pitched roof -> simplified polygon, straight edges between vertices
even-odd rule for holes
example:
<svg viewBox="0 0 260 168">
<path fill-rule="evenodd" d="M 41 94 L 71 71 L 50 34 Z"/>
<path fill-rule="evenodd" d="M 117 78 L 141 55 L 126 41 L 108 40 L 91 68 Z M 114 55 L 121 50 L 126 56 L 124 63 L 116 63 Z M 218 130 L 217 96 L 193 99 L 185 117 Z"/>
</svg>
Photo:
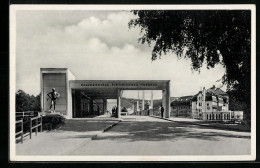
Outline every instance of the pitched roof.
<svg viewBox="0 0 260 168">
<path fill-rule="evenodd" d="M 227 103 L 228 101 L 228 94 L 219 88 L 216 88 L 214 84 L 213 87 L 210 88 L 206 90 L 206 101 L 211 101 L 218 102 L 218 101 L 222 103 Z M 197 94 L 192 97 L 192 101 L 197 101 L 197 96 L 203 92 L 201 91 L 200 90 Z"/>
<path fill-rule="evenodd" d="M 219 88 L 216 88 L 214 84 L 213 87 L 210 88 L 205 91 L 212 93 L 213 93 L 217 95 L 226 95 L 228 94 Z"/>
<path fill-rule="evenodd" d="M 197 101 L 197 96 L 201 93 L 203 92 L 201 91 L 200 91 L 195 95 L 193 96 L 191 100 L 193 101 Z"/>
<path fill-rule="evenodd" d="M 216 94 L 221 95 L 226 95 L 228 94 L 219 88 L 218 88 L 215 90 Z"/>
</svg>

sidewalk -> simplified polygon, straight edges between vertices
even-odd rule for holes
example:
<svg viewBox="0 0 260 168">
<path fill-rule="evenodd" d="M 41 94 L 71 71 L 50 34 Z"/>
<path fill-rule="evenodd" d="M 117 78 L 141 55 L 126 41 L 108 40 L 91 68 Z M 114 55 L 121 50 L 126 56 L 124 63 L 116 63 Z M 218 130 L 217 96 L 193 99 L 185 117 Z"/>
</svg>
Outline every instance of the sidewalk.
<svg viewBox="0 0 260 168">
<path fill-rule="evenodd" d="M 32 135 L 32 139 L 29 139 L 29 136 L 24 138 L 24 143 L 16 144 L 16 154 L 19 155 L 67 155 L 78 149 L 81 146 L 89 142 L 98 135 L 111 128 L 115 125 L 119 123 L 121 120 L 110 119 L 106 119 L 102 118 L 103 119 L 73 119 L 65 120 L 65 124 L 59 128 L 48 132 L 46 131 L 38 133 L 36 137 L 34 133 Z"/>
<path fill-rule="evenodd" d="M 151 117 L 160 118 L 165 120 L 177 122 L 185 124 L 196 125 L 207 127 L 221 129 L 225 130 L 238 131 L 249 132 L 252 130 L 247 126 L 239 124 L 233 124 L 215 123 L 206 122 L 202 120 L 201 120 L 186 118 L 179 118 L 175 117 L 169 118 L 162 118 L 158 116 L 155 116 L 151 115 Z"/>
</svg>

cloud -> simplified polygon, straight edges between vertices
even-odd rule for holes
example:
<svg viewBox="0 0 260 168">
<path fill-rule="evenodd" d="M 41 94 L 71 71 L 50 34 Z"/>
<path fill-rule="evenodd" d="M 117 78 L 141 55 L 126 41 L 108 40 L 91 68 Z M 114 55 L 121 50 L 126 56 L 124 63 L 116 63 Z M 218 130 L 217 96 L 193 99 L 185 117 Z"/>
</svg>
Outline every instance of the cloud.
<svg viewBox="0 0 260 168">
<path fill-rule="evenodd" d="M 126 11 L 94 12 L 86 12 L 83 16 L 73 13 L 73 11 L 62 12 L 62 15 L 51 11 L 49 15 L 40 11 L 33 15 L 29 15 L 30 11 L 23 11 L 24 13 L 20 15 L 17 21 L 17 40 L 16 61 L 17 89 L 22 89 L 31 94 L 39 94 L 40 90 L 40 85 L 39 72 L 40 68 L 55 67 L 60 68 L 67 67 L 78 76 L 79 79 L 92 80 L 121 80 L 141 79 L 152 80 L 171 80 L 171 96 L 178 96 L 194 94 L 203 86 L 209 87 L 224 74 L 224 70 L 220 65 L 210 71 L 205 68 L 203 68 L 200 74 L 191 72 L 189 60 L 178 60 L 174 54 L 167 54 L 161 59 L 151 62 L 151 48 L 136 42 L 140 35 L 138 28 L 128 30 L 128 21 L 135 16 L 131 13 Z"/>
</svg>

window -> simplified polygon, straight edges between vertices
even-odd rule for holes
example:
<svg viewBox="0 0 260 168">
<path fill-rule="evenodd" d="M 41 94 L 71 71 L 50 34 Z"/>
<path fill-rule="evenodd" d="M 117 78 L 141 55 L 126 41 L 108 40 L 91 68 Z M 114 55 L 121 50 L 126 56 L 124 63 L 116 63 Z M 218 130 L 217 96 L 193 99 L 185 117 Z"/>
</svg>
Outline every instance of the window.
<svg viewBox="0 0 260 168">
<path fill-rule="evenodd" d="M 209 106 L 209 103 L 207 103 L 207 106 Z"/>
<path fill-rule="evenodd" d="M 208 119 L 208 113 L 207 115 L 207 121 Z"/>
</svg>

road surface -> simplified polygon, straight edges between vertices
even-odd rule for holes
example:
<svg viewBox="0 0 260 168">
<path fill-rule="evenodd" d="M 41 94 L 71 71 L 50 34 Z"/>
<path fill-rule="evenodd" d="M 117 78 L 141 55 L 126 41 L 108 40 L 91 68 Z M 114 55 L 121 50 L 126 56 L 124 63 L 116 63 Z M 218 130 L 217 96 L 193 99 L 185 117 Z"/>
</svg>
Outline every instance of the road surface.
<svg viewBox="0 0 260 168">
<path fill-rule="evenodd" d="M 149 155 L 225 155 L 250 155 L 250 133 L 244 132 L 229 131 L 203 127 L 201 126 L 185 124 L 181 124 L 177 122 L 173 122 L 146 116 L 130 116 L 108 131 L 98 136 L 97 139 L 90 141 L 71 153 L 71 155 Z"/>
</svg>

